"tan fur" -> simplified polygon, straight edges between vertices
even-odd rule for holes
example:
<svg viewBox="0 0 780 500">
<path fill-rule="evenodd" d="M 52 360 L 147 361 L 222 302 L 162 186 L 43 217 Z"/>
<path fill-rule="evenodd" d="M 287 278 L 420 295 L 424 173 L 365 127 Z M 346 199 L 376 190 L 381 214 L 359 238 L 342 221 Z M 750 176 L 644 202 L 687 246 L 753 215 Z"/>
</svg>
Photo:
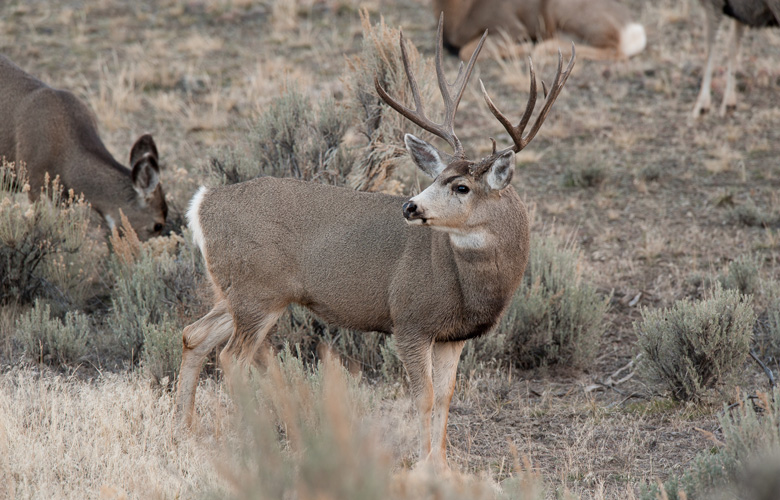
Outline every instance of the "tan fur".
<svg viewBox="0 0 780 500">
<path fill-rule="evenodd" d="M 579 54 L 590 59 L 614 60 L 630 56 L 621 51 L 621 31 L 631 23 L 633 18 L 627 8 L 613 0 L 433 0 L 433 11 L 436 18 L 443 11 L 446 21 L 444 41 L 457 51 L 461 60 L 469 60 L 483 32 L 489 29 L 489 38 L 499 38 L 506 36 L 516 42 L 532 42 L 555 41 L 555 49 L 567 46 L 569 41 L 577 42 Z M 548 52 L 549 43 L 543 52 Z"/>
<path fill-rule="evenodd" d="M 70 92 L 52 88 L 28 74 L 0 54 L 0 156 L 11 162 L 25 162 L 29 178 L 31 200 L 38 199 L 47 172 L 52 180 L 58 176 L 64 190 L 73 190 L 76 194 L 83 193 L 86 199 L 110 226 L 119 223 L 121 209 L 140 238 L 144 240 L 161 233 L 167 214 L 164 192 L 159 182 L 159 170 L 156 145 L 150 135 L 145 135 L 138 139 L 131 151 L 131 169 L 119 164 L 106 149 L 98 134 L 95 118 L 85 104 Z"/>
</svg>

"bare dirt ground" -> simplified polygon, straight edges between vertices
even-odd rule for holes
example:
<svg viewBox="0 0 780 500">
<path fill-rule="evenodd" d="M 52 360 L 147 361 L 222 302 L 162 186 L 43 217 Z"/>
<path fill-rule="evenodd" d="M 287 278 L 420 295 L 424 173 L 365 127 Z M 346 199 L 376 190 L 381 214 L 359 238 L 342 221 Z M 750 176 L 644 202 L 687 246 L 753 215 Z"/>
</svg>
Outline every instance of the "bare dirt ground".
<svg viewBox="0 0 780 500">
<path fill-rule="evenodd" d="M 759 257 L 762 278 L 780 278 L 780 30 L 747 31 L 738 74 L 738 110 L 724 119 L 713 113 L 693 122 L 689 116 L 696 97 L 704 58 L 704 32 L 697 1 L 630 2 L 648 33 L 648 50 L 629 61 L 608 63 L 580 60 L 540 134 L 521 156 L 515 186 L 536 210 L 535 231 L 560 233 L 583 247 L 587 278 L 613 299 L 596 363 L 584 372 L 541 371 L 467 374 L 460 379 L 452 407 L 449 450 L 455 467 L 469 471 L 485 471 L 499 480 L 511 471 L 513 445 L 556 490 L 566 488 L 583 498 L 629 498 L 637 484 L 683 471 L 690 460 L 710 443 L 697 429 L 717 430 L 716 415 L 733 394 L 717 394 L 709 404 L 692 407 L 670 403 L 634 377 L 614 390 L 599 384 L 636 356 L 634 327 L 641 307 L 665 307 L 686 296 L 698 297 L 697 277 L 713 277 L 738 256 L 751 253 Z M 344 56 L 359 52 L 361 36 L 357 1 L 294 2 L 196 1 L 127 2 L 116 0 L 47 2 L 6 0 L 0 4 L 0 50 L 29 72 L 52 85 L 73 90 L 90 104 L 97 116 L 105 143 L 117 158 L 126 159 L 133 139 L 148 130 L 155 136 L 165 168 L 163 177 L 176 218 L 203 177 L 201 167 L 214 147 L 236 145 L 266 104 L 292 81 L 311 96 L 343 98 Z M 523 59 L 481 62 L 461 105 L 456 127 L 468 151 L 485 154 L 491 136 L 504 143 L 509 139 L 482 103 L 475 77 L 481 78 L 502 111 L 518 117 L 527 97 L 527 65 Z M 426 57 L 433 55 L 435 20 L 426 2 L 411 0 L 367 2 L 372 21 L 382 15 L 390 26 L 400 26 Z M 738 381 L 744 391 L 753 391 L 765 384 L 762 373 L 746 362 Z M 725 53 L 716 64 L 713 107 L 716 112 L 725 82 Z M 549 80 L 554 70 L 554 58 L 542 57 L 536 61 L 537 73 Z M 765 216 L 765 224 L 747 225 L 739 210 Z M 726 48 L 725 29 L 717 47 Z M 457 62 L 450 57 L 447 67 L 453 72 Z"/>
</svg>

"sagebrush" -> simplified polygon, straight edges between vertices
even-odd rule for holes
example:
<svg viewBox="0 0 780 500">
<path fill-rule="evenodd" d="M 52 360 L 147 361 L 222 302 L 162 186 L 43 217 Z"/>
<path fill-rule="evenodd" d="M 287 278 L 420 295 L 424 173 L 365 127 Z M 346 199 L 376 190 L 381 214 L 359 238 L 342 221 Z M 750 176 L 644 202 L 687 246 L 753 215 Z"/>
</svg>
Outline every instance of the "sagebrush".
<svg viewBox="0 0 780 500">
<path fill-rule="evenodd" d="M 710 297 L 699 301 L 681 300 L 668 309 L 653 310 L 642 309 L 642 321 L 634 324 L 642 357 L 641 367 L 648 378 L 663 385 L 674 399 L 685 401 L 698 401 L 703 397 L 707 389 L 715 386 L 736 369 L 740 367 L 748 354 L 755 320 L 751 297 L 743 295 L 737 290 L 725 290 L 718 284 L 712 291 Z"/>
</svg>

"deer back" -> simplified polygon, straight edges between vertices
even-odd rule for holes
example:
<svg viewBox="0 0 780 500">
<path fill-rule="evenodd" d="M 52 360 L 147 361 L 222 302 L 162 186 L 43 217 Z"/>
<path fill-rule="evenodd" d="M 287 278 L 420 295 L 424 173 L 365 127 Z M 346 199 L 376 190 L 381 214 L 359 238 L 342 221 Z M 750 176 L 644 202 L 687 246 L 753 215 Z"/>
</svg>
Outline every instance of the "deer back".
<svg viewBox="0 0 780 500">
<path fill-rule="evenodd" d="M 116 161 L 106 148 L 99 136 L 94 116 L 86 105 L 71 92 L 52 88 L 23 71 L 4 56 L 0 56 L 0 116 L 5 117 L 0 122 L 0 154 L 8 161 L 25 163 L 29 179 L 31 200 L 37 199 L 45 183 L 46 173 L 51 180 L 59 176 L 61 188 L 83 194 L 94 210 L 100 214 L 110 227 L 120 221 L 120 209 L 142 240 L 161 233 L 167 214 L 167 207 L 160 177 L 156 145 L 150 135 L 140 137 L 130 151 L 130 169 Z"/>
</svg>

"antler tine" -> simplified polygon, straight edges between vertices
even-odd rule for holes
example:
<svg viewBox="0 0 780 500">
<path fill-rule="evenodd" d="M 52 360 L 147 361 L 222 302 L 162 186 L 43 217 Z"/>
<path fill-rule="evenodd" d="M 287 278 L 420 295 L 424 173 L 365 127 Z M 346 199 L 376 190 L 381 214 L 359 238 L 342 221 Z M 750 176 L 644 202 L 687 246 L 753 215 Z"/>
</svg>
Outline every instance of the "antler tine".
<svg viewBox="0 0 780 500">
<path fill-rule="evenodd" d="M 434 122 L 425 115 L 419 90 L 409 62 L 405 41 L 402 32 L 400 36 L 400 42 L 403 64 L 412 93 L 415 105 L 415 111 L 408 108 L 390 96 L 380 84 L 378 76 L 374 79 L 376 91 L 383 100 L 400 114 L 427 131 L 443 139 L 454 149 L 453 157 L 465 158 L 465 154 L 461 143 L 454 132 L 454 117 L 459 103 L 476 61 L 477 56 L 481 49 L 488 31 L 486 31 L 471 58 L 464 72 L 462 62 L 459 68 L 459 72 L 454 85 L 449 85 L 444 75 L 442 57 L 443 35 L 443 12 L 440 17 L 437 35 L 438 40 L 436 50 L 435 62 L 438 82 L 445 108 L 444 121 L 440 124 Z M 455 99 L 449 90 L 455 88 Z"/>
<path fill-rule="evenodd" d="M 562 65 L 562 53 L 558 50 L 558 65 L 555 77 L 549 92 L 543 81 L 542 84 L 545 101 L 541 111 L 528 134 L 523 136 L 524 131 L 535 108 L 537 91 L 535 71 L 531 60 L 529 58 L 529 71 L 531 79 L 530 88 L 530 96 L 523 115 L 517 126 L 512 126 L 510 121 L 506 117 L 494 104 L 487 93 L 481 80 L 483 96 L 491 112 L 507 131 L 514 143 L 513 150 L 518 153 L 534 138 L 571 73 L 576 57 L 575 47 L 572 42 L 572 53 L 569 63 L 564 71 Z"/>
</svg>

